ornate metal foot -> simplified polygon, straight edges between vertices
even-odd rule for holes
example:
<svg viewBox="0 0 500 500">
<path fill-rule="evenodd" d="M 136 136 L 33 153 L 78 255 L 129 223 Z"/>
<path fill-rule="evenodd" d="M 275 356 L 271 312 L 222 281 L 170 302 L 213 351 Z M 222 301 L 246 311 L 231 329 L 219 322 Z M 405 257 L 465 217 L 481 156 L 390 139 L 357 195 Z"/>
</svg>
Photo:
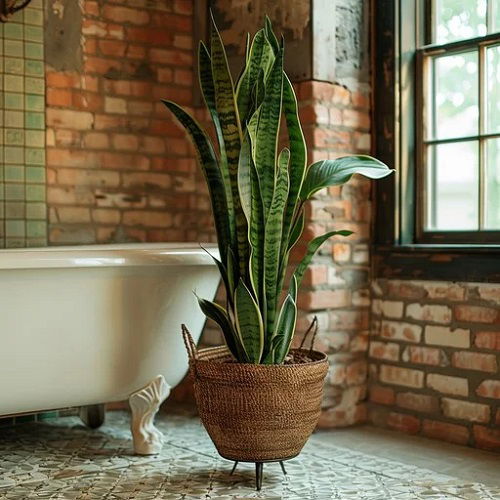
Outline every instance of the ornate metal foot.
<svg viewBox="0 0 500 500">
<path fill-rule="evenodd" d="M 91 429 L 95 429 L 99 427 L 104 423 L 105 417 L 105 404 L 99 404 L 97 405 L 92 405 L 81 407 L 79 413 L 80 418 L 85 425 Z"/>
<path fill-rule="evenodd" d="M 154 427 L 154 418 L 161 404 L 168 396 L 170 392 L 170 387 L 166 382 L 162 375 L 158 375 L 153 381 L 142 389 L 132 394 L 129 399 L 129 403 L 132 411 L 131 429 L 134 445 L 135 454 L 146 455 L 156 454 L 161 451 L 163 440 L 163 436 L 161 432 Z"/>
</svg>

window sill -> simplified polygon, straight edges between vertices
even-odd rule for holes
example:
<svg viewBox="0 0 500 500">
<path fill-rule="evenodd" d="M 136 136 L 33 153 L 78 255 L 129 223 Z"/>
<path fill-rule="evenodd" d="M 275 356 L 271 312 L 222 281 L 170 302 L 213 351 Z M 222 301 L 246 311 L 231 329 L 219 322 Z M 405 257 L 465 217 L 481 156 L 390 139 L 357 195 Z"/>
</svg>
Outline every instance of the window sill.
<svg viewBox="0 0 500 500">
<path fill-rule="evenodd" d="M 449 244 L 443 245 L 427 244 L 394 246 L 374 245 L 372 253 L 373 257 L 372 261 L 374 276 L 378 278 L 424 280 L 500 283 L 500 245 L 475 245 Z"/>
</svg>

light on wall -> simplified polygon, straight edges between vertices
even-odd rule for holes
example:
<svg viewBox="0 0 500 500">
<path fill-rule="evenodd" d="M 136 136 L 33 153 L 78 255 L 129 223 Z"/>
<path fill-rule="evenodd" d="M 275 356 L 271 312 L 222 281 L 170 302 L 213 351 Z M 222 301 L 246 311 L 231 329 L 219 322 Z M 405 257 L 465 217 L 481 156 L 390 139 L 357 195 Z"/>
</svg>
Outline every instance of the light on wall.
<svg viewBox="0 0 500 500">
<path fill-rule="evenodd" d="M 7 22 L 10 16 L 11 16 L 18 11 L 23 9 L 23 8 L 27 7 L 31 0 L 0 0 L 0 22 Z"/>
</svg>

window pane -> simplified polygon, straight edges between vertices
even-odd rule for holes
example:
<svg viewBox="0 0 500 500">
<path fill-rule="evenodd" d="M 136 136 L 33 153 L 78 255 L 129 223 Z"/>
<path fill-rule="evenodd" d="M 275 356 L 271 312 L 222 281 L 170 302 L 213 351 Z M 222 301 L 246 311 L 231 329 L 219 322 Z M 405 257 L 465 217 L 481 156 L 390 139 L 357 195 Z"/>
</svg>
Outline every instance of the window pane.
<svg viewBox="0 0 500 500">
<path fill-rule="evenodd" d="M 487 0 L 436 0 L 435 5 L 435 17 L 436 21 L 435 32 L 435 43 L 441 44 L 464 39 L 472 38 L 485 35 L 487 31 L 486 24 Z"/>
<path fill-rule="evenodd" d="M 434 137 L 438 139 L 462 137 L 472 135 L 477 135 L 478 131 L 478 58 L 477 51 L 471 51 L 447 56 L 433 57 L 433 76 L 431 85 L 435 86 L 432 99 L 434 111 L 431 117 L 432 122 L 430 129 Z M 433 90 L 431 86 L 430 91 L 431 95 Z"/>
<path fill-rule="evenodd" d="M 487 141 L 486 179 L 486 200 L 485 223 L 486 229 L 492 230 L 493 229 L 500 230 L 500 139 L 492 139 Z"/>
<path fill-rule="evenodd" d="M 500 45 L 498 45 L 487 49 L 487 92 L 486 96 L 487 100 L 487 117 L 486 121 L 487 125 L 487 133 L 500 132 Z"/>
<path fill-rule="evenodd" d="M 490 23 L 490 32 L 494 33 L 500 31 L 500 0 L 490 0 L 492 3 L 492 10 L 491 8 L 492 16 L 492 20 Z"/>
<path fill-rule="evenodd" d="M 465 142 L 434 145 L 429 148 L 429 165 L 427 181 L 428 203 L 428 229 L 435 230 L 478 230 L 478 191 L 479 187 L 478 170 L 478 144 L 475 140 Z"/>
</svg>

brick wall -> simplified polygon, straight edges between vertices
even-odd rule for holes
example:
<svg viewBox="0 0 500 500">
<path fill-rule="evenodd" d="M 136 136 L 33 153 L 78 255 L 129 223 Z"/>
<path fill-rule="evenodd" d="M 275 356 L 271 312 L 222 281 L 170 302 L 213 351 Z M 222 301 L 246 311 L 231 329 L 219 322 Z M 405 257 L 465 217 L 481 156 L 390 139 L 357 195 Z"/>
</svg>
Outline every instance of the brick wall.
<svg viewBox="0 0 500 500">
<path fill-rule="evenodd" d="M 374 298 L 372 304 L 372 334 L 369 347 L 370 373 L 370 418 L 375 424 L 460 444 L 467 444 L 493 450 L 500 450 L 500 285 L 463 283 L 379 280 L 373 283 Z"/>
<path fill-rule="evenodd" d="M 369 328 L 369 259 L 370 183 L 365 179 L 357 177 L 344 186 L 334 187 L 321 191 L 309 205 L 305 233 L 307 240 L 331 230 L 347 229 L 353 231 L 353 235 L 347 238 L 335 237 L 324 245 L 307 272 L 298 299 L 300 313 L 297 332 L 304 332 L 314 315 L 318 316 L 319 330 L 316 347 L 329 354 L 330 366 L 326 384 L 321 426 L 342 426 L 364 421 L 366 414 L 364 402 L 366 394 L 367 353 Z M 309 163 L 323 159 L 332 159 L 348 154 L 369 152 L 370 146 L 369 128 L 370 124 L 368 96 L 331 83 L 311 81 L 301 83 L 297 88 L 301 117 L 308 146 L 308 157 Z M 299 244 L 291 259 L 296 260 L 303 254 L 305 247 Z M 298 334 L 297 343 L 302 339 Z"/>
<path fill-rule="evenodd" d="M 82 57 L 80 69 L 72 71 L 57 71 L 46 65 L 47 103 L 47 201 L 49 212 L 49 244 L 71 244 L 131 241 L 205 241 L 213 239 L 206 190 L 198 174 L 191 147 L 185 136 L 161 102 L 160 98 L 168 98 L 188 107 L 193 103 L 193 1 L 187 0 L 138 2 L 130 0 L 86 1 L 82 3 L 83 15 L 81 33 Z"/>
</svg>

